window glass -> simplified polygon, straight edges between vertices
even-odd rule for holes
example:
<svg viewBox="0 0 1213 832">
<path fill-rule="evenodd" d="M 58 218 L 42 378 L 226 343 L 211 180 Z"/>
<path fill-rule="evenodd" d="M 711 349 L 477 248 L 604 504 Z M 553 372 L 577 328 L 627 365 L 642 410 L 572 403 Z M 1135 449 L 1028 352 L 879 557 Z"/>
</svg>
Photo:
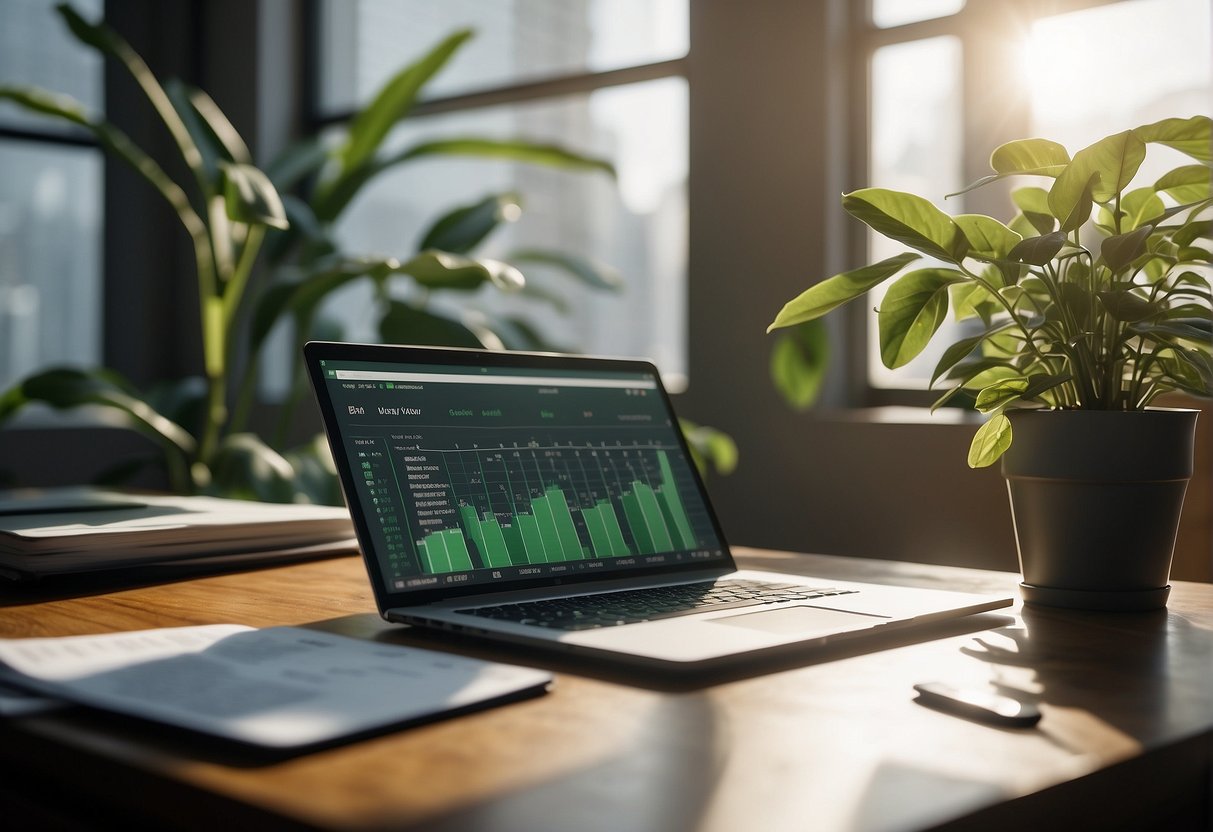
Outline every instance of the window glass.
<svg viewBox="0 0 1213 832">
<path fill-rule="evenodd" d="M 102 162 L 99 151 L 22 142 L 0 141 L 0 271 L 0 389 L 46 364 L 94 365 L 100 361 L 101 220 Z"/>
<path fill-rule="evenodd" d="M 0 6 L 0 80 L 9 85 L 34 85 L 78 99 L 94 112 L 103 109 L 102 60 L 94 50 L 81 46 L 70 34 L 54 8 L 58 0 L 5 0 Z M 26 112 L 6 103 L 0 102 L 0 125 L 43 128 L 50 125 L 62 130 L 61 124 Z M 89 20 L 100 19 L 103 0 L 73 0 L 72 7 Z"/>
<path fill-rule="evenodd" d="M 596 90 L 593 94 L 506 107 L 479 109 L 410 120 L 395 130 L 385 151 L 442 136 L 521 136 L 543 142 L 555 142 L 610 159 L 617 166 L 617 181 L 601 173 L 578 173 L 494 160 L 439 158 L 418 160 L 387 172 L 371 183 L 344 214 L 336 233 L 346 251 L 404 256 L 412 254 L 428 226 L 445 212 L 497 192 L 518 191 L 524 211 L 518 222 L 499 228 L 475 254 L 509 260 L 509 252 L 524 248 L 547 248 L 596 259 L 615 267 L 624 279 L 618 293 L 590 289 L 560 272 L 535 267 L 525 270 L 529 283 L 567 298 L 567 310 L 560 312 L 555 305 L 485 289 L 474 296 L 450 295 L 443 300 L 465 311 L 470 306 L 490 315 L 521 314 L 555 346 L 574 351 L 652 357 L 675 388 L 685 371 L 686 263 L 687 88 L 681 77 Z M 356 340 L 376 337 L 370 288 L 357 287 L 331 305 L 329 314 L 345 320 L 345 337 Z"/>
<path fill-rule="evenodd" d="M 1165 118 L 1208 114 L 1213 96 L 1213 24 L 1208 0 L 1137 0 L 1106 5 L 1042 19 L 1032 26 L 1022 54 L 1030 101 L 1033 134 L 1061 141 L 1072 153 L 1109 134 Z M 1168 148 L 1152 146 L 1139 176 L 1142 181 L 1151 181 L 1186 157 Z"/>
<path fill-rule="evenodd" d="M 951 15 L 961 10 L 965 4 L 965 0 L 872 0 L 871 15 L 873 24 L 881 28 L 888 28 Z"/>
<path fill-rule="evenodd" d="M 428 0 L 323 0 L 320 18 L 321 58 L 320 107 L 323 112 L 342 111 L 366 102 L 389 77 L 458 29 L 470 27 L 476 34 L 424 91 L 432 97 L 586 71 L 601 71 L 677 58 L 686 55 L 688 41 L 687 0 L 445 0 L 441 3 Z"/>
<path fill-rule="evenodd" d="M 925 197 L 952 214 L 963 213 L 963 197 L 953 197 L 944 203 L 944 196 L 962 188 L 962 130 L 961 45 L 957 38 L 949 36 L 906 42 L 880 48 L 874 54 L 872 64 L 870 182 L 875 187 L 909 192 Z M 874 387 L 926 387 L 938 358 L 947 345 L 948 332 L 944 329 L 922 355 L 901 369 L 890 370 L 881 363 L 876 312 L 869 312 L 869 380 Z M 874 261 L 889 257 L 907 249 L 901 244 L 874 233 L 869 236 L 869 256 Z M 883 287 L 870 295 L 868 308 L 878 307 L 883 295 Z M 943 327 L 952 328 L 957 325 L 948 320 Z"/>
</svg>

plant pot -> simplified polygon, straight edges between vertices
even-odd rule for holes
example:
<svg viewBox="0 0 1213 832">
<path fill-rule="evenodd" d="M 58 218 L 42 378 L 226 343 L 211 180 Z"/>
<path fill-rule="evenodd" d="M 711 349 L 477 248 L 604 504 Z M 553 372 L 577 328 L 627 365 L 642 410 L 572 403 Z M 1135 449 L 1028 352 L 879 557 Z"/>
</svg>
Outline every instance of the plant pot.
<svg viewBox="0 0 1213 832">
<path fill-rule="evenodd" d="M 1169 573 L 1187 483 L 1191 475 L 1197 410 L 1159 409 L 1140 411 L 1061 411 L 1027 410 L 1008 412 L 1014 438 L 1001 463 L 1007 481 L 1023 580 L 1021 586 L 1024 602 L 1081 609 L 1132 611 L 1166 607 Z"/>
</svg>

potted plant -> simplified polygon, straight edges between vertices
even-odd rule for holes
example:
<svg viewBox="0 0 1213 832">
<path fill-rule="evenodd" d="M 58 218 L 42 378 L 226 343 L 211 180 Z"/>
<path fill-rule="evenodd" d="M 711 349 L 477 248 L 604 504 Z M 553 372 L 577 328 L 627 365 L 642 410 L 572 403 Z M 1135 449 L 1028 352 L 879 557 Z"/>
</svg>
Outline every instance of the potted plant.
<svg viewBox="0 0 1213 832">
<path fill-rule="evenodd" d="M 875 230 L 912 250 L 823 280 L 788 302 L 768 329 L 821 327 L 817 318 L 891 280 L 878 312 L 879 344 L 884 365 L 899 368 L 920 354 L 951 310 L 972 331 L 945 348 L 930 381 L 948 384 L 935 408 L 968 390 L 988 420 L 976 431 L 967 459 L 972 468 L 1001 460 L 1008 483 L 1027 602 L 1100 609 L 1146 609 L 1165 605 L 1170 562 L 1186 483 L 1190 476 L 1196 412 L 1152 407 L 1158 397 L 1173 390 L 1205 398 L 1213 394 L 1213 200 L 1209 183 L 1213 160 L 1213 119 L 1199 116 L 1167 119 L 1108 136 L 1071 155 L 1061 144 L 1036 137 L 1000 145 L 991 156 L 992 173 L 961 192 L 1013 176 L 1032 178 L 1010 194 L 1018 211 L 1008 224 L 978 213 L 950 216 L 920 196 L 872 187 L 843 195 L 843 208 Z M 1135 181 L 1150 145 L 1171 146 L 1191 159 L 1148 184 Z M 815 385 L 817 371 L 801 369 L 802 387 Z M 812 344 L 814 336 L 801 332 L 796 341 Z"/>
</svg>

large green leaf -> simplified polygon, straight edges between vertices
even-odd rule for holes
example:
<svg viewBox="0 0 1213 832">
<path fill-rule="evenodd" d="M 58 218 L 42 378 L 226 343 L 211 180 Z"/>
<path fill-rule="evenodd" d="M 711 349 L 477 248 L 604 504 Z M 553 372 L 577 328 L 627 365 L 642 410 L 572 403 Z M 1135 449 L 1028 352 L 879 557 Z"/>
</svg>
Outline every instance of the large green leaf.
<svg viewBox="0 0 1213 832">
<path fill-rule="evenodd" d="M 502 223 L 515 221 L 521 214 L 521 204 L 519 194 L 512 192 L 487 196 L 478 202 L 457 208 L 442 216 L 425 232 L 419 246 L 420 250 L 436 249 L 465 255 L 478 245 Z"/>
<path fill-rule="evenodd" d="M 814 285 L 786 304 L 768 327 L 768 332 L 778 328 L 792 326 L 821 316 L 865 293 L 895 274 L 911 262 L 920 259 L 920 255 L 910 252 L 905 252 L 870 265 L 833 276 Z"/>
<path fill-rule="evenodd" d="M 105 407 L 118 414 L 123 424 L 148 436 L 163 445 L 171 446 L 183 453 L 192 453 L 196 445 L 194 438 L 188 431 L 156 411 L 138 396 L 130 384 L 112 372 L 105 370 L 82 370 L 71 368 L 53 368 L 26 378 L 20 385 L 21 403 L 40 402 L 58 409 L 67 409 L 88 405 L 97 405 Z"/>
<path fill-rule="evenodd" d="M 512 250 L 505 259 L 517 265 L 534 264 L 548 266 L 559 270 L 594 288 L 612 291 L 617 291 L 623 286 L 624 280 L 619 271 L 612 266 L 590 257 L 552 250 L 531 248 Z"/>
<path fill-rule="evenodd" d="M 710 469 L 726 477 L 734 471 L 738 463 L 739 456 L 736 444 L 732 437 L 716 428 L 697 424 L 685 419 L 680 419 L 679 424 L 688 446 L 693 461 L 702 476 L 706 477 Z"/>
<path fill-rule="evenodd" d="M 967 462 L 970 468 L 987 467 L 995 462 L 1009 448 L 1012 441 L 1012 428 L 1009 419 L 1002 413 L 997 413 L 979 428 L 972 441 L 968 455 Z"/>
<path fill-rule="evenodd" d="M 1023 175 L 1037 175 L 1051 177 L 1056 177 L 1071 160 L 1064 146 L 1050 140 L 1035 138 L 1030 138 L 1009 142 L 995 149 L 991 156 L 990 164 L 995 173 L 982 178 L 950 196 L 956 196 L 1010 176 Z"/>
<path fill-rule="evenodd" d="M 303 139 L 287 147 L 265 168 L 265 172 L 280 190 L 286 190 L 307 177 L 318 173 L 330 159 L 332 154 L 321 136 L 316 136 Z"/>
<path fill-rule="evenodd" d="M 1071 230 L 1078 227 L 1090 217 L 1090 205 L 1083 210 L 1088 195 L 1096 204 L 1108 202 L 1130 184 L 1145 157 L 1145 142 L 1132 131 L 1125 131 L 1102 139 L 1075 154 L 1073 160 L 1059 175 L 1049 194 L 1049 203 L 1052 215 L 1062 220 L 1062 230 Z"/>
<path fill-rule="evenodd" d="M 412 109 L 422 88 L 450 59 L 454 54 L 472 35 L 471 30 L 464 29 L 451 34 L 419 60 L 401 70 L 380 89 L 373 101 L 357 114 L 350 126 L 346 140 L 339 153 L 343 174 L 348 174 L 370 161 L 391 128 Z"/>
<path fill-rule="evenodd" d="M 995 149 L 991 154 L 990 165 L 995 172 L 1001 174 L 1019 174 L 1057 176 L 1072 161 L 1065 147 L 1054 141 L 1038 138 L 1030 138 L 1008 142 Z"/>
<path fill-rule="evenodd" d="M 475 331 L 459 321 L 420 309 L 399 301 L 391 301 L 387 311 L 380 322 L 380 334 L 384 340 L 391 343 L 482 348 L 488 346 Z"/>
<path fill-rule="evenodd" d="M 513 161 L 576 171 L 603 171 L 614 177 L 615 173 L 613 165 L 605 159 L 575 152 L 559 145 L 540 143 L 519 139 L 498 139 L 467 137 L 424 142 L 383 158 L 372 159 L 320 190 L 315 200 L 315 209 L 319 217 L 330 220 L 337 217 L 357 194 L 370 180 L 389 169 L 409 161 L 434 156 L 462 156 Z"/>
<path fill-rule="evenodd" d="M 1014 326 L 1013 322 L 1007 322 L 991 328 L 977 335 L 965 338 L 953 343 L 945 350 L 933 371 L 929 386 L 934 387 L 937 381 L 962 361 L 967 358 L 984 342 L 993 336 Z"/>
<path fill-rule="evenodd" d="M 967 254 L 968 240 L 950 216 L 940 210 L 929 201 L 916 195 L 879 188 L 868 188 L 845 194 L 842 199 L 844 209 L 886 237 L 901 242 L 930 256 L 953 262 L 958 262 Z"/>
<path fill-rule="evenodd" d="M 1213 168 L 1207 165 L 1186 165 L 1174 169 L 1166 173 L 1155 182 L 1154 191 L 1167 194 L 1182 204 L 1198 202 L 1209 199 L 1213 194 L 1211 190 L 1211 178 L 1213 178 Z"/>
<path fill-rule="evenodd" d="M 1117 291 L 1102 291 L 1097 293 L 1101 303 L 1108 313 L 1114 319 L 1122 322 L 1133 323 L 1144 320 L 1154 315 L 1160 311 L 1159 305 L 1133 294 L 1131 290 L 1121 290 Z"/>
<path fill-rule="evenodd" d="M 1159 143 L 1173 148 L 1193 158 L 1203 162 L 1213 162 L 1213 119 L 1206 115 L 1198 115 L 1186 119 L 1170 118 L 1136 128 L 1133 132 L 1144 142 Z"/>
<path fill-rule="evenodd" d="M 954 318 L 959 321 L 977 317 L 988 323 L 999 308 L 998 302 L 985 287 L 976 281 L 967 281 L 952 286 L 950 290 L 951 296 L 951 307 L 953 311 Z M 998 269 L 993 269 L 994 274 L 999 275 Z"/>
<path fill-rule="evenodd" d="M 810 406 L 818 397 L 824 378 L 829 356 L 829 340 L 827 328 L 822 320 L 814 319 L 790 328 L 778 337 L 772 351 L 770 363 L 770 374 L 776 388 L 793 408 L 802 410 Z"/>
<path fill-rule="evenodd" d="M 263 225 L 284 231 L 289 225 L 283 204 L 274 185 L 262 171 L 254 166 L 246 164 L 225 163 L 221 165 L 224 176 L 224 197 L 228 217 L 238 222 Z"/>
<path fill-rule="evenodd" d="M 961 273 L 951 269 L 929 268 L 912 272 L 900 278 L 890 286 L 881 304 L 878 316 L 881 357 L 884 365 L 892 369 L 905 365 L 919 354 L 946 318 L 948 307 L 948 287 L 965 279 Z"/>
</svg>

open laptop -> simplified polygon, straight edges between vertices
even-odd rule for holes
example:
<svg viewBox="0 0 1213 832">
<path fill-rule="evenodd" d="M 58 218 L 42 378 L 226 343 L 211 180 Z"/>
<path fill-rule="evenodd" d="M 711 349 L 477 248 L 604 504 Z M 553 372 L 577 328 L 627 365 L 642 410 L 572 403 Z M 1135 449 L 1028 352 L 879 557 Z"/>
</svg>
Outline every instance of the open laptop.
<svg viewBox="0 0 1213 832">
<path fill-rule="evenodd" d="M 391 621 L 580 652 L 612 660 L 667 669 L 708 667 L 1008 606 L 1012 598 L 834 581 L 736 568 L 655 366 L 644 361 L 453 349 L 312 342 L 304 347 L 305 358 L 380 612 Z"/>
</svg>

